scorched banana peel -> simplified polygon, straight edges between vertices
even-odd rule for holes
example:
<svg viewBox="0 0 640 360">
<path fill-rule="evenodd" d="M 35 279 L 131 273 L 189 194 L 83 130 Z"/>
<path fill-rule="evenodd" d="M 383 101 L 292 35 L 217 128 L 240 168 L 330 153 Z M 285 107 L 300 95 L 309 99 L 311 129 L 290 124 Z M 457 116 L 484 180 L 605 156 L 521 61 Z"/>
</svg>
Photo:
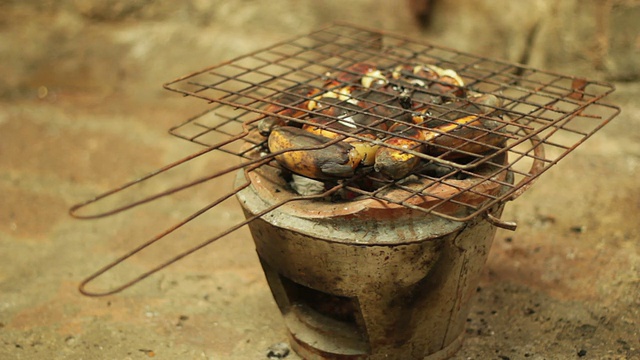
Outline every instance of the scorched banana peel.
<svg viewBox="0 0 640 360">
<path fill-rule="evenodd" d="M 271 153 L 276 154 L 275 159 L 280 165 L 297 174 L 315 179 L 321 180 L 352 177 L 365 156 L 361 153 L 359 148 L 354 146 L 347 142 L 341 141 L 327 145 L 332 139 L 312 133 L 296 127 L 284 126 L 272 130 L 268 140 L 268 146 Z"/>
</svg>

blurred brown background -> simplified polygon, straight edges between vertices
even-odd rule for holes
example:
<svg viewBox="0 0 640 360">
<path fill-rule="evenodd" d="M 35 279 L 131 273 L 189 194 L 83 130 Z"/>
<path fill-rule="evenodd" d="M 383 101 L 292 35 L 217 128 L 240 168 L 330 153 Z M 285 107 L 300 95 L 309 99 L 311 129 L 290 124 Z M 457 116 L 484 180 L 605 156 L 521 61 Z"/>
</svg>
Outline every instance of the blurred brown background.
<svg viewBox="0 0 640 360">
<path fill-rule="evenodd" d="M 205 203 L 207 191 L 220 191 L 220 183 L 122 215 L 94 221 L 72 220 L 67 214 L 68 207 L 200 149 L 194 145 L 166 134 L 167 129 L 194 115 L 207 105 L 163 90 L 161 85 L 169 80 L 339 20 L 402 34 L 452 48 L 553 71 L 613 82 L 618 90 L 606 100 L 623 108 L 621 115 L 548 173 L 517 201 L 507 206 L 504 217 L 519 222 L 517 232 L 499 231 L 468 323 L 466 341 L 456 359 L 640 359 L 640 264 L 639 241 L 640 111 L 637 99 L 640 94 L 640 0 L 551 0 L 525 1 L 453 0 L 251 1 L 53 0 L 31 1 L 5 0 L 0 7 L 0 359 L 21 359 L 265 359 L 268 347 L 285 339 L 285 330 L 261 271 L 248 231 L 243 229 L 120 294 L 103 298 L 84 298 L 75 288 L 85 276 Z M 205 240 L 218 228 L 243 216 L 231 202 L 227 210 L 192 226 L 184 241 Z M 149 269 L 154 259 L 133 260 L 126 270 L 136 273 Z M 191 167 L 185 174 L 194 176 L 207 171 L 206 164 Z M 158 256 L 172 252 L 174 244 L 166 244 L 157 251 Z"/>
</svg>

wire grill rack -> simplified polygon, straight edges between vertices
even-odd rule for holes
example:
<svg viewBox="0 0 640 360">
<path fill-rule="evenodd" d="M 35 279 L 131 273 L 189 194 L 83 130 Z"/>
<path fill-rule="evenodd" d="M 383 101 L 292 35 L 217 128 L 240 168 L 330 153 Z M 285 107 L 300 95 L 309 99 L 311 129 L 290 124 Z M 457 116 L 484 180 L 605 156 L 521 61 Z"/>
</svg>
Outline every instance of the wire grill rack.
<svg viewBox="0 0 640 360">
<path fill-rule="evenodd" d="M 265 150 L 267 138 L 258 133 L 257 126 L 264 118 L 277 117 L 299 124 L 309 123 L 318 112 L 298 105 L 315 99 L 296 91 L 302 85 L 326 92 L 336 90 L 326 88 L 324 84 L 342 74 L 348 74 L 358 63 L 372 63 L 381 68 L 403 64 L 429 64 L 455 71 L 464 81 L 465 90 L 480 94 L 492 94 L 500 98 L 501 104 L 492 109 L 492 113 L 500 114 L 498 134 L 506 139 L 505 144 L 486 154 L 468 154 L 464 161 L 453 161 L 447 156 L 461 149 L 445 147 L 435 155 L 407 149 L 403 150 L 422 158 L 423 163 L 446 166 L 450 171 L 442 175 L 420 172 L 415 173 L 420 186 L 409 186 L 405 181 L 376 178 L 374 171 L 364 172 L 353 178 L 332 182 L 323 193 L 314 195 L 295 195 L 232 227 L 195 248 L 148 272 L 110 293 L 123 289 L 167 265 L 210 243 L 286 203 L 294 201 L 323 201 L 340 192 L 348 192 L 358 198 L 371 198 L 458 221 L 468 221 L 479 215 L 489 215 L 499 226 L 508 227 L 512 226 L 491 217 L 490 210 L 494 205 L 515 199 L 542 174 L 609 122 L 620 112 L 619 108 L 600 101 L 615 89 L 610 84 L 538 70 L 526 66 L 469 54 L 398 35 L 344 24 L 335 24 L 311 33 L 291 39 L 179 78 L 164 85 L 166 89 L 213 103 L 209 109 L 170 129 L 171 134 L 203 146 L 202 151 L 189 157 L 73 208 L 71 214 L 88 205 L 210 151 L 218 151 L 238 158 L 237 164 L 221 168 L 197 182 L 214 180 L 218 177 L 242 170 L 246 173 L 257 171 L 264 167 L 277 167 L 274 156 Z M 110 215 L 192 186 L 196 182 L 182 185 L 156 195 L 93 217 Z M 163 237 L 165 232 L 104 268 L 85 281 L 82 286 L 140 250 Z M 387 100 L 369 100 L 368 106 L 355 111 L 370 114 L 376 108 L 402 109 Z M 451 196 L 428 192 L 440 183 L 457 189 Z M 363 126 L 356 131 L 348 132 L 334 131 L 344 136 L 367 140 L 359 135 L 370 128 Z M 477 189 L 489 182 L 506 190 L 497 193 L 488 193 Z M 362 188 L 355 179 L 369 178 L 380 183 L 374 188 Z M 227 199 L 251 184 L 248 180 L 231 190 L 222 198 Z M 427 196 L 432 199 L 428 206 L 415 204 L 415 198 Z M 302 115 L 288 116 L 282 109 L 302 109 Z M 454 213 L 443 210 L 452 203 L 463 210 Z M 386 138 L 403 135 L 382 131 L 380 143 Z M 374 114 L 382 121 L 399 121 L 393 117 Z M 204 211 L 212 209 L 224 199 L 214 200 Z M 465 194 L 471 194 L 477 201 L 465 202 Z M 504 180 L 506 171 L 514 176 L 514 181 Z M 475 178 L 474 182 L 455 182 L 463 178 Z M 170 230 L 179 227 L 199 214 L 195 214 Z M 283 96 L 293 97 L 293 101 L 282 103 Z M 482 136 L 467 141 L 481 141 Z"/>
<path fill-rule="evenodd" d="M 287 41 L 181 78 L 165 85 L 167 89 L 217 103 L 211 110 L 171 129 L 172 134 L 196 143 L 245 157 L 245 152 L 227 150 L 228 144 L 212 143 L 209 139 L 213 133 L 226 136 L 232 141 L 253 141 L 256 146 L 264 145 L 259 140 L 249 137 L 258 122 L 266 116 L 284 116 L 269 111 L 268 105 L 281 105 L 277 97 L 283 94 L 296 95 L 291 90 L 302 85 L 318 86 L 327 80 L 327 74 L 339 73 L 360 62 L 371 62 L 375 64 L 435 64 L 441 68 L 454 69 L 464 80 L 467 88 L 479 93 L 497 94 L 502 100 L 502 105 L 496 110 L 504 114 L 508 121 L 501 129 L 501 135 L 508 138 L 508 145 L 489 156 L 478 157 L 469 163 L 462 164 L 421 154 L 424 159 L 446 164 L 456 170 L 443 177 L 430 179 L 438 183 L 464 175 L 478 176 L 473 169 L 484 162 L 489 162 L 501 153 L 509 153 L 509 162 L 496 167 L 494 172 L 483 176 L 488 181 L 508 167 L 519 179 L 515 184 L 500 183 L 511 188 L 499 197 L 488 197 L 481 206 L 470 206 L 465 215 L 455 219 L 465 221 L 482 213 L 496 203 L 512 199 L 536 178 L 570 152 L 618 114 L 618 108 L 598 102 L 615 89 L 609 84 L 537 70 L 520 65 L 472 55 L 399 36 L 346 25 L 335 25 L 316 32 Z M 353 189 L 363 196 L 379 197 L 384 201 L 399 202 L 381 195 L 379 189 L 371 192 Z M 399 203 L 410 206 L 408 199 L 425 194 L 421 190 L 406 190 L 410 193 Z M 438 206 L 454 199 L 442 198 L 441 202 L 424 211 L 437 213 Z M 297 95 L 299 99 L 294 105 L 311 99 L 302 95 Z M 460 192 L 473 192 L 473 188 L 461 188 Z M 398 182 L 385 186 L 402 187 Z M 293 120 L 304 123 L 304 116 Z M 374 102 L 373 106 L 392 106 Z M 307 111 L 306 117 L 315 115 L 313 111 Z"/>
</svg>

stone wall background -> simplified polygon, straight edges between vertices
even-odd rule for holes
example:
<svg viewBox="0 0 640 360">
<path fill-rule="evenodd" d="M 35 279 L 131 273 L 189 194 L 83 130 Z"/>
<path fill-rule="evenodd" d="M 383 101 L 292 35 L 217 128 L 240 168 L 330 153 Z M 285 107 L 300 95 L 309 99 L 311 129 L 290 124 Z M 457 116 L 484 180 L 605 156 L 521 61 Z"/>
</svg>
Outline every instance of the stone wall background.
<svg viewBox="0 0 640 360">
<path fill-rule="evenodd" d="M 640 73 L 640 26 L 637 21 L 640 17 L 640 1 L 614 0 L 589 0 L 585 1 L 575 0 L 549 1 L 545 0 L 523 1 L 500 0 L 496 1 L 459 1 L 435 1 L 433 9 L 433 21 L 427 32 L 432 39 L 452 44 L 471 52 L 495 56 L 535 67 L 585 76 L 597 76 L 611 80 L 638 80 Z"/>
<path fill-rule="evenodd" d="M 50 90 L 78 90 L 108 93 L 134 82 L 156 84 L 246 52 L 259 46 L 309 31 L 333 21 L 343 21 L 402 33 L 456 49 L 526 64 L 548 70 L 612 80 L 633 81 L 640 77 L 640 0 L 541 0 L 521 1 L 499 0 L 416 0 L 392 1 L 376 0 L 328 1 L 290 0 L 264 1 L 238 0 L 216 1 L 192 0 L 178 1 L 126 0 L 101 1 L 95 0 L 26 1 L 5 0 L 0 7 L 0 95 L 6 97 L 32 96 L 40 86 L 45 86 Z"/>
</svg>

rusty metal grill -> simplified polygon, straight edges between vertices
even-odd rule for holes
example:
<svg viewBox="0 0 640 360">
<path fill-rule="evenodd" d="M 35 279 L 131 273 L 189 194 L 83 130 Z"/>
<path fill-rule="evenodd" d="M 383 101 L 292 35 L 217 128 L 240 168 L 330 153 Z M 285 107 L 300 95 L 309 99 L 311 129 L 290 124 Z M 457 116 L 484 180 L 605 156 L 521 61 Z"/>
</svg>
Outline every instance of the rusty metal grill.
<svg viewBox="0 0 640 360">
<path fill-rule="evenodd" d="M 614 90 L 609 84 L 556 74 L 423 43 L 402 37 L 344 25 L 337 25 L 288 41 L 181 78 L 165 85 L 167 89 L 217 103 L 211 110 L 172 129 L 172 134 L 196 143 L 226 151 L 229 144 L 220 145 L 219 136 L 226 136 L 231 141 L 252 141 L 257 147 L 264 144 L 250 136 L 259 120 L 267 116 L 279 116 L 267 110 L 267 105 L 279 105 L 278 94 L 291 94 L 299 98 L 293 105 L 306 101 L 311 98 L 294 94 L 291 90 L 300 85 L 310 85 L 320 89 L 328 74 L 346 71 L 351 66 L 360 62 L 372 62 L 376 64 L 414 64 L 427 63 L 455 70 L 465 81 L 467 87 L 479 93 L 497 94 L 503 101 L 500 111 L 508 118 L 500 135 L 508 138 L 508 145 L 489 156 L 479 156 L 463 164 L 421 154 L 426 160 L 443 163 L 456 169 L 443 177 L 429 179 L 435 182 L 442 182 L 462 176 L 479 176 L 473 170 L 484 161 L 495 165 L 494 171 L 482 176 L 487 182 L 506 169 L 513 171 L 519 179 L 515 184 L 499 183 L 511 189 L 499 197 L 489 197 L 479 206 L 466 205 L 471 210 L 457 220 L 465 221 L 484 212 L 497 202 L 513 199 L 521 190 L 613 118 L 620 111 L 615 107 L 600 103 L 600 99 Z M 415 196 L 425 195 L 421 189 L 410 189 L 397 182 L 386 184 L 384 188 L 395 187 L 407 190 L 405 198 L 400 201 L 383 196 L 380 189 L 371 192 L 351 187 L 348 181 L 342 185 L 361 195 L 374 197 L 412 207 L 408 200 Z M 443 203 L 457 200 L 443 197 L 439 203 L 430 208 L 420 210 L 438 213 L 437 209 Z M 509 162 L 500 165 L 492 160 L 503 153 L 508 153 Z M 306 115 L 292 120 L 304 123 L 304 118 L 315 115 L 313 111 L 306 111 Z M 474 192 L 474 188 L 459 188 L 460 192 Z M 244 152 L 236 151 L 234 155 L 245 156 Z M 387 106 L 375 102 L 370 106 Z"/>
<path fill-rule="evenodd" d="M 300 124 L 307 124 L 318 114 L 316 110 L 298 107 L 302 103 L 315 100 L 316 96 L 302 95 L 296 89 L 305 86 L 325 93 L 353 83 L 335 83 L 337 74 L 349 73 L 355 64 L 372 63 L 381 68 L 402 64 L 430 64 L 455 71 L 464 81 L 464 88 L 478 94 L 493 94 L 501 99 L 501 105 L 490 110 L 500 115 L 498 128 L 466 142 L 481 142 L 483 136 L 500 135 L 506 143 L 482 154 L 465 153 L 464 161 L 452 160 L 447 155 L 463 152 L 459 147 L 442 147 L 435 155 L 407 149 L 403 150 L 421 158 L 424 165 L 445 166 L 448 170 L 443 174 L 415 170 L 413 183 L 376 177 L 374 171 L 362 172 L 351 178 L 330 182 L 323 193 L 312 195 L 293 195 L 204 242 L 199 246 L 148 272 L 110 293 L 121 290 L 173 262 L 285 204 L 298 201 L 349 201 L 344 198 L 336 199 L 335 195 L 347 193 L 354 199 L 369 198 L 457 221 L 468 221 L 480 215 L 490 216 L 493 205 L 515 199 L 543 173 L 619 114 L 619 108 L 600 102 L 615 89 L 610 84 L 533 69 L 526 66 L 469 54 L 393 34 L 338 23 L 182 77 L 164 85 L 166 89 L 210 102 L 211 108 L 170 129 L 171 134 L 204 146 L 202 151 L 72 209 L 76 214 L 85 206 L 152 177 L 203 154 L 218 151 L 237 158 L 237 164 L 218 165 L 209 176 L 110 211 L 88 217 L 109 215 L 178 191 L 193 185 L 242 170 L 247 174 L 265 169 L 279 169 L 274 156 L 266 151 L 266 138 L 257 132 L 258 123 L 268 117 L 278 117 Z M 372 101 L 366 106 L 352 111 L 370 115 L 374 109 L 387 108 L 399 111 L 404 110 L 388 101 Z M 213 209 L 220 203 L 251 184 L 248 175 L 245 182 L 240 182 L 223 197 L 215 200 L 201 212 Z M 83 285 L 143 248 L 163 237 L 165 232 L 87 279 Z M 333 131 L 341 135 L 366 141 L 362 134 L 372 128 L 360 124 L 356 132 Z M 429 192 L 439 185 L 455 188 L 454 193 Z M 379 117 L 379 122 L 398 122 L 395 116 L 371 115 Z M 382 130 L 379 143 L 390 137 L 403 135 Z M 504 188 L 499 194 L 482 190 L 488 185 Z M 300 113 L 294 117 L 283 114 L 281 109 L 297 109 Z M 361 187 L 362 179 L 377 183 L 374 187 Z M 173 227 L 172 231 L 200 214 L 200 211 Z M 284 95 L 295 100 L 283 104 L 280 100 Z M 335 88 L 327 88 L 325 84 L 332 79 Z M 431 198 L 428 205 L 415 199 Z M 453 180 L 471 178 L 477 181 L 459 182 Z M 447 210 L 452 203 L 459 210 L 452 212 Z"/>
</svg>

